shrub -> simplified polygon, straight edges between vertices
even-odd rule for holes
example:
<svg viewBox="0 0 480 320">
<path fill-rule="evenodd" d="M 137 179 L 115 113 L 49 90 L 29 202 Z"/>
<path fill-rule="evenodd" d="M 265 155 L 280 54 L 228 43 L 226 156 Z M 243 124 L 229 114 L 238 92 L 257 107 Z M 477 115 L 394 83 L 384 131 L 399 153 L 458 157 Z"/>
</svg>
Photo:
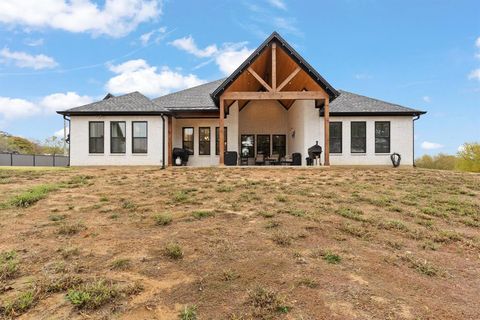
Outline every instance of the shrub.
<svg viewBox="0 0 480 320">
<path fill-rule="evenodd" d="M 216 214 L 212 211 L 194 211 L 191 215 L 197 219 L 201 219 L 213 216 Z"/>
<path fill-rule="evenodd" d="M 95 309 L 111 301 L 118 296 L 119 292 L 118 290 L 112 283 L 105 280 L 99 280 L 87 283 L 86 283 L 79 286 L 74 289 L 70 289 L 67 294 L 66 298 L 76 307 L 80 309 Z"/>
<path fill-rule="evenodd" d="M 131 265 L 131 259 L 121 258 L 113 261 L 111 265 L 111 268 L 117 270 L 123 270 L 128 269 Z"/>
<path fill-rule="evenodd" d="M 58 234 L 63 235 L 73 235 L 77 233 L 86 229 L 86 227 L 83 223 L 79 222 L 78 223 L 72 224 L 63 224 L 59 227 L 58 232 Z"/>
<path fill-rule="evenodd" d="M 154 217 L 155 223 L 156 225 L 161 226 L 169 225 L 172 221 L 172 216 L 169 214 L 156 214 Z"/>
<path fill-rule="evenodd" d="M 327 262 L 331 264 L 337 264 L 341 262 L 341 257 L 338 255 L 330 251 L 327 251 L 323 253 L 323 259 Z"/>
<path fill-rule="evenodd" d="M 29 290 L 24 292 L 17 296 L 12 300 L 7 302 L 3 307 L 3 311 L 4 315 L 9 316 L 22 314 L 32 307 L 37 301 L 37 293 L 33 290 Z"/>
<path fill-rule="evenodd" d="M 197 318 L 197 309 L 196 305 L 188 305 L 180 312 L 179 317 L 182 320 L 196 320 Z"/>
<path fill-rule="evenodd" d="M 13 278 L 18 271 L 18 265 L 17 254 L 16 252 L 12 250 L 13 251 L 4 252 L 0 254 L 0 281 L 3 280 Z"/>
<path fill-rule="evenodd" d="M 165 246 L 164 252 L 166 256 L 172 259 L 177 260 L 183 258 L 183 251 L 181 246 L 177 243 L 171 242 Z"/>
<path fill-rule="evenodd" d="M 480 143 L 465 143 L 461 148 L 457 155 L 456 169 L 463 171 L 476 172 L 480 172 Z"/>
</svg>

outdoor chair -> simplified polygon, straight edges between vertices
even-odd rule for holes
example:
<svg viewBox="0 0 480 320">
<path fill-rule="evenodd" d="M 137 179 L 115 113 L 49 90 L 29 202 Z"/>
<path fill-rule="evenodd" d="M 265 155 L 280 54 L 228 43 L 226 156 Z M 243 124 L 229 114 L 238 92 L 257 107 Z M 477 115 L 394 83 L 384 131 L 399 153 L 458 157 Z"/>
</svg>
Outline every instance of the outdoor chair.
<svg viewBox="0 0 480 320">
<path fill-rule="evenodd" d="M 255 158 L 255 165 L 264 165 L 265 163 L 265 155 L 262 153 L 258 153 Z"/>
</svg>

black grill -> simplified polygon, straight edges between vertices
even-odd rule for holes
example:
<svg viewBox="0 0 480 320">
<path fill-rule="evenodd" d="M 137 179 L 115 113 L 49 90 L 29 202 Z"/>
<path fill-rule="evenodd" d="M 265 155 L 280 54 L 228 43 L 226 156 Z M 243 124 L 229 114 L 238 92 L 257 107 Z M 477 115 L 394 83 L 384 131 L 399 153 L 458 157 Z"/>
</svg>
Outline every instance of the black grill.
<svg viewBox="0 0 480 320">
<path fill-rule="evenodd" d="M 316 141 L 316 144 L 308 149 L 308 154 L 310 159 L 320 158 L 322 153 L 322 147 L 318 145 L 318 141 Z"/>
</svg>

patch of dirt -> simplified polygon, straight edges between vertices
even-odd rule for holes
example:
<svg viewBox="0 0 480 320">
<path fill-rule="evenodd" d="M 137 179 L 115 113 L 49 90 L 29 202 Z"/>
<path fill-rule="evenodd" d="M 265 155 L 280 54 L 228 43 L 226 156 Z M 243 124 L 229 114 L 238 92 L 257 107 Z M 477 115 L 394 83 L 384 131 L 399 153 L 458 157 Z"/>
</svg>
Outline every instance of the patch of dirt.
<svg viewBox="0 0 480 320">
<path fill-rule="evenodd" d="M 66 297 L 71 287 L 65 286 L 49 293 L 45 284 L 38 285 L 42 292 L 27 307 L 7 316 L 23 319 L 177 319 L 186 306 L 195 307 L 199 319 L 480 319 L 480 311 L 477 302 L 480 291 L 480 175 L 419 169 L 355 168 L 308 169 L 298 168 L 211 168 L 207 169 L 171 168 L 164 170 L 148 167 L 79 168 L 59 171 L 1 171 L 0 206 L 0 272 L 7 262 L 16 264 L 16 271 L 0 278 L 0 306 L 5 308 L 12 299 L 28 290 L 47 276 L 55 279 L 75 275 L 84 281 L 105 279 L 119 285 L 138 289 L 122 292 L 96 309 L 75 308 Z M 35 186 L 61 182 L 60 187 L 26 209 L 9 206 L 9 199 Z M 269 293 L 252 303 L 251 294 L 256 291 Z M 159 215 L 170 217 L 161 226 L 155 218 Z"/>
</svg>

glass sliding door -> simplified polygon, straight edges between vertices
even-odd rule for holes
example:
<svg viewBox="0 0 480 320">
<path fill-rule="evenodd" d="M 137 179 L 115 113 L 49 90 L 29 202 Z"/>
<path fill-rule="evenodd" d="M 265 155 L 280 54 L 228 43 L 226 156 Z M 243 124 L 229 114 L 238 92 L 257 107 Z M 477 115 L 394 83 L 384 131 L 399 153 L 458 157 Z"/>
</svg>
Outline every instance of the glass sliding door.
<svg viewBox="0 0 480 320">
<path fill-rule="evenodd" d="M 279 154 L 280 158 L 283 157 L 285 157 L 286 153 L 286 135 L 272 135 L 272 154 Z"/>
<path fill-rule="evenodd" d="M 241 157 L 244 158 L 250 158 L 255 156 L 254 153 L 255 147 L 254 149 L 255 144 L 255 142 L 254 144 L 255 139 L 254 135 L 250 135 L 248 134 L 246 135 L 241 135 Z"/>
</svg>

